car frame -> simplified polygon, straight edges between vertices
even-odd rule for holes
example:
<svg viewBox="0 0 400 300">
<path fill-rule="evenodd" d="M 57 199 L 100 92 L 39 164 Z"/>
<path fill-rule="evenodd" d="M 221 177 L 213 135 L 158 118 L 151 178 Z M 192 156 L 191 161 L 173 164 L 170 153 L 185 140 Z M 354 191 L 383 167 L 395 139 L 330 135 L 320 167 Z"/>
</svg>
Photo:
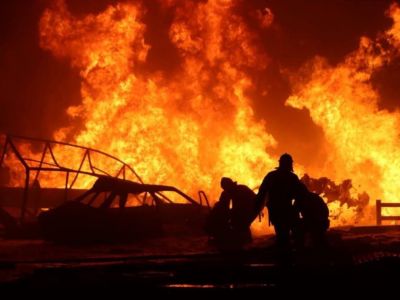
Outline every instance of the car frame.
<svg viewBox="0 0 400 300">
<path fill-rule="evenodd" d="M 102 176 L 97 179 L 92 188 L 73 200 L 64 203 L 56 207 L 40 213 L 38 219 L 42 234 L 45 239 L 54 241 L 79 242 L 108 241 L 127 241 L 145 238 L 162 236 L 170 234 L 203 234 L 205 221 L 209 214 L 210 208 L 206 195 L 200 192 L 200 200 L 197 201 L 173 186 L 145 184 L 117 178 Z M 172 192 L 179 201 L 173 200 L 163 193 Z M 136 200 L 136 205 L 128 206 L 132 197 Z M 206 202 L 203 206 L 203 197 Z"/>
</svg>

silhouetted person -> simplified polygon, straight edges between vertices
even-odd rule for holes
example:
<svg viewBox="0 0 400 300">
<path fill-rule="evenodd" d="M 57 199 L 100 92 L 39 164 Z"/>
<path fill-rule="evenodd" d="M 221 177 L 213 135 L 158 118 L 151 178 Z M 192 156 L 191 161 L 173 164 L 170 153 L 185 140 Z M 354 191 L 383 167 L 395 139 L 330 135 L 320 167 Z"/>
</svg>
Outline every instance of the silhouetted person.
<svg viewBox="0 0 400 300">
<path fill-rule="evenodd" d="M 328 229 L 330 224 L 329 217 L 329 210 L 327 205 L 323 199 L 316 193 L 310 192 L 304 184 L 302 184 L 300 193 L 296 199 L 296 207 L 301 215 L 302 216 L 301 221 L 297 226 L 301 226 L 297 232 L 302 232 L 306 237 L 308 234 L 311 239 L 312 246 L 317 247 L 326 246 L 326 241 L 325 234 Z"/>
<path fill-rule="evenodd" d="M 299 220 L 298 212 L 294 206 L 293 201 L 299 193 L 301 183 L 298 177 L 293 172 L 293 160 L 291 156 L 285 153 L 279 158 L 279 165 L 275 170 L 268 173 L 265 177 L 260 187 L 256 200 L 257 205 L 259 210 L 261 210 L 264 203 L 268 209 L 269 217 L 270 222 L 274 225 L 278 248 L 285 254 L 290 248 L 290 236 Z"/>
<path fill-rule="evenodd" d="M 218 240 L 224 242 L 239 244 L 243 244 L 251 241 L 251 233 L 250 226 L 253 219 L 253 214 L 255 207 L 255 193 L 247 186 L 238 184 L 231 179 L 224 176 L 221 180 L 221 186 L 223 190 L 218 201 L 215 205 L 211 213 L 209 223 L 209 228 L 208 232 Z"/>
<path fill-rule="evenodd" d="M 218 200 L 214 205 L 206 221 L 205 228 L 206 233 L 211 237 L 210 241 L 214 242 L 219 243 L 227 238 L 230 234 L 231 229 L 230 218 L 230 212 L 229 205 L 225 205 L 227 204 Z"/>
</svg>

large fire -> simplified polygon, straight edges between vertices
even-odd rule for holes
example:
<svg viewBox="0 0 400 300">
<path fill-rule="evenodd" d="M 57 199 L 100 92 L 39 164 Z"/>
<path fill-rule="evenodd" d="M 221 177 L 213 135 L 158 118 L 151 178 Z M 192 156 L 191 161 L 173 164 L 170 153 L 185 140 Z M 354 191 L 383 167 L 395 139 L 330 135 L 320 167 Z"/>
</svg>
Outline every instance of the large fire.
<svg viewBox="0 0 400 300">
<path fill-rule="evenodd" d="M 374 40 L 364 37 L 360 38 L 359 48 L 347 56 L 345 60 L 336 66 L 331 66 L 322 58 L 316 58 L 305 67 L 303 71 L 307 79 L 302 78 L 294 79 L 295 92 L 287 101 L 287 105 L 299 108 L 308 108 L 314 122 L 323 128 L 329 150 L 326 162 L 317 173 L 340 181 L 350 177 L 360 190 L 367 190 L 372 199 L 384 199 L 388 202 L 398 202 L 400 173 L 400 142 L 399 138 L 400 122 L 400 114 L 396 111 L 391 113 L 378 108 L 379 96 L 371 83 L 371 75 L 399 55 L 400 39 L 400 7 L 394 3 L 387 12 L 393 20 L 393 26 Z M 366 214 L 364 218 L 371 220 L 375 216 Z"/>
<path fill-rule="evenodd" d="M 146 25 L 144 21 L 146 11 L 139 1 L 120 2 L 97 14 L 74 16 L 69 10 L 64 0 L 57 0 L 43 13 L 40 23 L 40 46 L 60 59 L 66 59 L 80 72 L 82 104 L 68 108 L 72 125 L 54 132 L 54 138 L 101 150 L 120 158 L 133 167 L 145 182 L 174 185 L 193 195 L 200 189 L 205 190 L 211 199 L 217 199 L 220 191 L 219 181 L 222 176 L 228 176 L 241 183 L 257 188 L 266 172 L 276 167 L 277 156 L 269 154 L 278 142 L 268 132 L 268 119 L 265 123 L 255 120 L 250 93 L 255 87 L 254 73 L 268 69 L 268 56 L 260 46 L 260 40 L 236 10 L 237 0 L 186 1 L 170 0 L 160 1 L 161 8 L 174 13 L 168 31 L 168 37 L 179 58 L 179 65 L 173 72 L 151 71 L 145 68 L 151 44 L 145 39 Z M 358 49 L 337 65 L 332 66 L 323 58 L 317 57 L 306 65 L 300 73 L 292 76 L 292 94 L 287 100 L 286 105 L 296 108 L 309 110 L 312 120 L 323 129 L 326 141 L 327 156 L 325 161 L 312 169 L 296 164 L 296 172 L 301 176 L 306 172 L 315 177 L 327 176 L 338 183 L 350 177 L 353 183 L 345 188 L 348 201 L 329 199 L 326 190 L 324 195 L 334 216 L 333 225 L 374 222 L 375 216 L 371 213 L 375 198 L 394 202 L 399 193 L 400 169 L 399 113 L 378 109 L 379 96 L 370 83 L 371 75 L 397 56 L 400 45 L 400 7 L 393 4 L 387 12 L 393 20 L 393 26 L 375 39 L 361 37 Z M 252 14 L 260 29 L 267 29 L 274 21 L 273 12 L 266 8 Z M 65 165 L 78 162 L 81 154 L 61 153 Z M 65 181 L 64 177 L 51 180 L 54 185 L 64 186 Z M 364 192 L 369 192 L 371 203 L 367 206 L 368 198 Z M 42 174 L 41 181 L 50 180 Z M 91 183 L 83 182 L 81 187 L 86 187 Z M 165 53 L 164 61 L 169 59 L 169 54 Z"/>
<path fill-rule="evenodd" d="M 172 78 L 165 78 L 161 73 L 143 74 L 138 70 L 140 65 L 146 62 L 146 56 L 150 46 L 145 43 L 143 35 L 146 27 L 141 20 L 142 11 L 139 5 L 127 3 L 114 5 L 98 15 L 89 15 L 79 20 L 69 13 L 63 1 L 58 1 L 55 6 L 45 12 L 40 23 L 41 45 L 59 57 L 68 57 L 74 67 L 79 68 L 82 79 L 82 104 L 76 107 L 70 107 L 68 113 L 74 118 L 81 118 L 85 125 L 79 129 L 72 140 L 76 143 L 99 149 L 119 157 L 134 167 L 146 182 L 174 184 L 191 193 L 201 188 L 209 192 L 214 200 L 219 190 L 219 181 L 222 176 L 230 176 L 255 188 L 267 169 L 274 167 L 275 162 L 265 151 L 266 147 L 275 145 L 273 137 L 267 134 L 263 124 L 254 121 L 250 100 L 246 95 L 246 90 L 251 88 L 252 82 L 243 70 L 247 68 L 265 68 L 265 59 L 257 50 L 256 41 L 241 19 L 231 13 L 234 2 L 228 1 L 212 1 L 208 3 L 181 2 L 177 7 L 174 20 L 169 31 L 169 37 L 178 50 L 183 62 Z M 57 139 L 64 139 L 71 130 L 78 130 L 73 126 L 58 131 L 55 135 Z M 171 2 L 164 5 L 176 5 Z"/>
</svg>

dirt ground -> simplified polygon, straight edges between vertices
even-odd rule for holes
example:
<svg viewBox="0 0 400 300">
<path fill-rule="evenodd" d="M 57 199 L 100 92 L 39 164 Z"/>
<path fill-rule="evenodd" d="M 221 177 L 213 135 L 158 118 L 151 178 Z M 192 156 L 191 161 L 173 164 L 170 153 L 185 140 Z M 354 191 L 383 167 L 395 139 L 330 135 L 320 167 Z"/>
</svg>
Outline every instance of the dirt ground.
<svg viewBox="0 0 400 300">
<path fill-rule="evenodd" d="M 344 288 L 355 288 L 365 286 L 387 289 L 387 285 L 400 274 L 400 227 L 396 226 L 332 228 L 328 233 L 328 247 L 321 249 L 307 247 L 300 251 L 293 250 L 284 260 L 276 249 L 273 235 L 255 237 L 252 243 L 241 249 L 221 249 L 210 244 L 206 236 L 189 237 L 185 236 L 169 237 L 124 244 L 61 245 L 39 240 L 0 240 L 0 288 L 36 290 L 54 288 L 83 288 L 108 289 L 134 287 L 153 291 L 233 291 L 263 290 L 274 291 L 293 287 L 306 289 L 317 285 L 321 287 L 339 279 Z M 399 273 L 395 278 L 389 275 L 393 273 Z"/>
</svg>

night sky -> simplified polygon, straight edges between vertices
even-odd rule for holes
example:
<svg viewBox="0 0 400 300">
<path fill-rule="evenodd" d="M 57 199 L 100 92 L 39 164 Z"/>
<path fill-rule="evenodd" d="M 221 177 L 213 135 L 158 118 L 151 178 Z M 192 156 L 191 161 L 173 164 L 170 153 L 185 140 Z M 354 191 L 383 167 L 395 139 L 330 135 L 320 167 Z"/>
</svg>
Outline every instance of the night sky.
<svg viewBox="0 0 400 300">
<path fill-rule="evenodd" d="M 254 81 L 258 89 L 268 89 L 268 101 L 259 96 L 253 98 L 257 118 L 267 120 L 268 130 L 279 142 L 278 152 L 289 144 L 297 145 L 300 150 L 306 139 L 308 147 L 318 147 L 323 132 L 311 120 L 307 111 L 301 111 L 284 106 L 285 99 L 291 94 L 289 83 L 282 70 L 296 71 L 306 62 L 317 55 L 325 57 L 332 64 L 338 63 L 349 53 L 358 47 L 359 38 L 364 35 L 374 38 L 377 33 L 390 27 L 391 21 L 384 13 L 393 1 L 385 0 L 309 0 L 298 1 L 265 0 L 243 1 L 238 4 L 237 9 L 243 17 L 249 19 L 249 26 L 253 26 L 249 17 L 249 11 L 266 7 L 270 8 L 274 15 L 274 22 L 270 27 L 262 31 L 254 27 L 262 42 L 269 59 L 269 65 L 265 72 L 256 76 Z M 69 121 L 65 111 L 68 106 L 80 103 L 80 80 L 78 71 L 71 68 L 67 60 L 59 60 L 39 47 L 38 30 L 38 23 L 43 10 L 50 4 L 52 0 L 15 0 L 2 2 L 0 25 L 0 132 L 47 138 L 51 138 L 54 130 L 67 125 Z M 172 17 L 169 12 L 162 11 L 156 1 L 144 1 L 147 12 L 144 18 L 147 28 L 145 38 L 152 47 L 148 55 L 147 72 L 161 70 L 168 73 L 179 63 L 179 58 L 169 42 L 167 34 Z M 373 76 L 373 84 L 381 95 L 380 107 L 391 110 L 397 109 L 400 94 L 398 84 L 400 77 L 400 64 L 398 58 Z M 102 11 L 108 4 L 116 2 L 108 0 L 75 0 L 67 2 L 71 11 L 76 15 Z M 165 58 L 165 53 L 169 53 L 169 57 Z"/>
</svg>

